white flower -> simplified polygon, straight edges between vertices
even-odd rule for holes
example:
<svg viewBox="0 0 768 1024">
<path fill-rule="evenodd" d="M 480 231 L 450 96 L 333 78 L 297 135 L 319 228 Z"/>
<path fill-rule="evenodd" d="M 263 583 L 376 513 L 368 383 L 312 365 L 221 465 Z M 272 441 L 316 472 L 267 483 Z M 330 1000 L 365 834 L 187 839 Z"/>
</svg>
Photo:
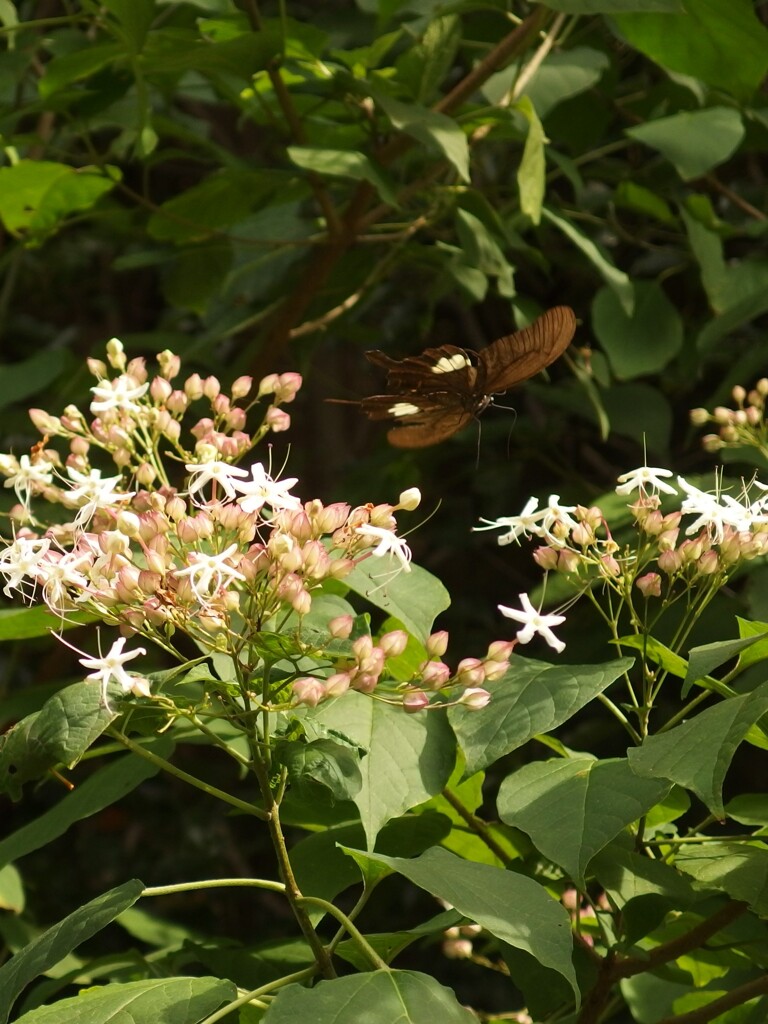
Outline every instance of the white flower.
<svg viewBox="0 0 768 1024">
<path fill-rule="evenodd" d="M 617 478 L 619 485 L 615 490 L 618 495 L 630 495 L 636 488 L 645 493 L 649 488 L 669 494 L 677 494 L 675 488 L 664 482 L 664 478 L 673 477 L 672 471 L 666 469 L 643 466 L 621 475 Z"/>
<path fill-rule="evenodd" d="M 549 514 L 547 509 L 536 510 L 538 506 L 538 501 L 537 497 L 531 497 L 526 504 L 520 515 L 500 518 L 495 521 L 480 519 L 485 525 L 473 528 L 476 531 L 492 529 L 506 529 L 510 531 L 498 538 L 498 544 L 503 546 L 517 540 L 522 536 L 528 537 L 533 535 L 541 537 L 545 535 L 540 522 Z"/>
<path fill-rule="evenodd" d="M 143 647 L 130 652 L 123 653 L 123 647 L 127 639 L 122 637 L 115 641 L 107 655 L 100 658 L 92 658 L 86 657 L 79 659 L 81 665 L 86 668 L 95 670 L 85 678 L 89 681 L 100 682 L 104 705 L 108 708 L 107 697 L 107 689 L 112 678 L 119 684 L 125 693 L 131 692 L 135 695 L 151 696 L 148 681 L 143 677 L 129 674 L 123 666 L 126 662 L 147 653 Z"/>
<path fill-rule="evenodd" d="M 557 638 L 552 631 L 552 627 L 558 626 L 565 621 L 565 616 L 554 614 L 546 615 L 534 608 L 527 594 L 519 594 L 522 612 L 502 605 L 498 606 L 502 614 L 506 617 L 523 624 L 523 628 L 518 631 L 516 635 L 519 643 L 527 644 L 537 633 L 554 649 L 559 653 L 565 648 L 565 643 Z"/>
<path fill-rule="evenodd" d="M 54 468 L 53 463 L 40 459 L 33 463 L 28 455 L 22 455 L 19 460 L 16 469 L 5 481 L 4 487 L 8 488 L 13 487 L 19 500 L 27 508 L 32 494 L 48 484 L 52 483 L 53 477 L 52 472 Z"/>
<path fill-rule="evenodd" d="M 129 500 L 135 492 L 121 493 L 114 488 L 123 481 L 120 476 L 102 479 L 100 470 L 92 468 L 87 475 L 67 466 L 68 476 L 77 486 L 71 488 L 66 494 L 66 503 L 80 507 L 74 522 L 76 526 L 81 526 L 90 520 L 97 510 L 109 508 L 120 502 Z"/>
<path fill-rule="evenodd" d="M 185 468 L 192 478 L 189 487 L 190 496 L 204 487 L 213 480 L 218 483 L 228 498 L 235 499 L 235 492 L 234 485 L 237 477 L 247 477 L 247 471 L 241 468 L 214 458 L 198 463 L 185 464 Z"/>
<path fill-rule="evenodd" d="M 569 514 L 576 510 L 576 506 L 561 506 L 559 495 L 549 495 L 546 509 L 542 509 L 543 515 L 540 526 L 542 532 L 550 541 L 560 542 L 562 538 L 551 533 L 553 527 L 558 523 L 564 524 L 569 531 L 577 526 L 577 521 Z"/>
<path fill-rule="evenodd" d="M 61 615 L 70 607 L 73 601 L 83 600 L 90 581 L 79 569 L 84 565 L 92 565 L 93 557 L 85 552 L 69 552 L 61 555 L 51 550 L 38 567 L 38 576 L 42 583 L 42 596 L 47 606 L 53 613 Z M 74 598 L 70 593 L 70 589 L 78 592 Z"/>
<path fill-rule="evenodd" d="M 379 558 L 387 554 L 393 555 L 399 562 L 403 571 L 410 572 L 411 568 L 410 562 L 412 557 L 411 552 L 404 538 L 397 537 L 393 531 L 370 525 L 356 528 L 355 533 L 374 542 L 378 542 L 371 554 Z"/>
<path fill-rule="evenodd" d="M 39 567 L 48 552 L 51 543 L 49 539 L 31 539 L 20 537 L 15 540 L 0 553 L 0 573 L 6 576 L 7 580 L 3 593 L 10 598 L 12 590 L 21 590 L 21 585 L 26 578 L 36 580 Z"/>
<path fill-rule="evenodd" d="M 226 561 L 238 551 L 238 545 L 234 543 L 219 554 L 211 554 L 200 552 L 192 552 L 188 554 L 188 563 L 186 567 L 175 571 L 175 575 L 180 577 L 189 576 L 192 589 L 200 602 L 204 603 L 211 594 L 228 585 L 234 580 L 245 581 L 246 577 Z"/>
<path fill-rule="evenodd" d="M 110 381 L 104 380 L 90 389 L 95 397 L 89 407 L 94 414 L 100 414 L 113 409 L 132 412 L 137 412 L 141 410 L 141 406 L 137 404 L 135 400 L 142 397 L 147 391 L 149 387 L 149 383 L 138 384 L 132 376 L 124 374 Z"/>
<path fill-rule="evenodd" d="M 723 541 L 726 526 L 739 531 L 748 531 L 756 520 L 756 516 L 747 508 L 731 496 L 705 492 L 688 483 L 683 477 L 677 477 L 678 484 L 687 495 L 681 504 L 681 512 L 698 516 L 686 529 L 686 535 L 693 534 L 705 527 L 711 539 L 717 543 Z"/>
<path fill-rule="evenodd" d="M 283 510 L 297 510 L 301 508 L 300 499 L 288 493 L 293 486 L 298 482 L 298 478 L 289 478 L 279 481 L 274 480 L 266 471 L 261 463 L 256 463 L 251 466 L 251 480 L 241 483 L 236 481 L 235 486 L 242 496 L 236 499 L 246 513 L 254 513 L 260 511 L 263 506 L 267 505 L 274 511 Z M 248 476 L 244 471 L 242 476 Z"/>
</svg>

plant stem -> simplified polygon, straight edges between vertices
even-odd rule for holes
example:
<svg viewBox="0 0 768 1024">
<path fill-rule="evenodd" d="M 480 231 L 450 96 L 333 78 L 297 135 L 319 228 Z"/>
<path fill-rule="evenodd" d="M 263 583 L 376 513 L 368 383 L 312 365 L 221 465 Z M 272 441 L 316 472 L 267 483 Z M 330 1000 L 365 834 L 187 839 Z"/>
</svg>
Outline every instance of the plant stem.
<svg viewBox="0 0 768 1024">
<path fill-rule="evenodd" d="M 152 897 L 211 888 L 246 887 L 261 889 L 284 893 L 286 888 L 282 883 L 270 880 L 242 878 L 219 878 L 180 883 L 163 886 L 148 887 L 143 890 L 142 897 Z"/>
<path fill-rule="evenodd" d="M 291 984 L 306 980 L 314 976 L 317 972 L 317 967 L 313 966 L 285 976 L 260 987 L 243 994 L 233 1001 L 205 1018 L 200 1024 L 213 1024 L 226 1018 L 232 1011 L 276 990 Z"/>
<path fill-rule="evenodd" d="M 452 807 L 504 865 L 509 865 L 512 859 L 509 854 L 500 845 L 492 833 L 487 823 L 472 813 L 460 799 L 455 792 L 446 787 L 441 794 Z"/>
<path fill-rule="evenodd" d="M 347 916 L 333 904 L 320 897 L 299 897 L 298 901 L 302 906 L 308 904 L 318 906 L 341 923 L 344 929 L 356 943 L 370 962 L 374 969 L 390 971 L 389 966 L 376 952 L 361 933 Z"/>
</svg>

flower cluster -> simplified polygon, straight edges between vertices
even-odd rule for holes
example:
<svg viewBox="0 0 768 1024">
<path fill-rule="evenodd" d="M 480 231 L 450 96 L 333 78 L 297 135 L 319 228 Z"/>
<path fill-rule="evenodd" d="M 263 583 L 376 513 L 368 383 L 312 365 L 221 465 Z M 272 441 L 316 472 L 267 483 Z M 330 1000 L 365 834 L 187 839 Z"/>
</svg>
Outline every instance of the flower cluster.
<svg viewBox="0 0 768 1024">
<path fill-rule="evenodd" d="M 668 604 L 692 586 L 702 588 L 711 598 L 739 564 L 768 552 L 768 487 L 756 481 L 742 485 L 739 495 L 705 492 L 679 476 L 674 487 L 670 470 L 644 466 L 619 476 L 616 494 L 631 498 L 630 510 L 636 529 L 636 543 L 620 545 L 614 538 L 609 524 L 600 507 L 564 506 L 554 494 L 541 509 L 537 498 L 531 498 L 519 515 L 486 522 L 476 529 L 503 529 L 498 541 L 501 545 L 532 536 L 545 542 L 534 551 L 534 559 L 543 570 L 563 575 L 578 592 L 592 593 L 595 582 L 602 582 L 632 608 L 636 589 L 644 599 L 660 598 Z M 559 653 L 565 646 L 551 630 L 565 620 L 562 614 L 545 614 L 535 608 L 527 594 L 520 594 L 522 610 L 499 606 L 502 614 L 522 624 L 516 639 L 525 644 L 538 634 Z M 662 508 L 662 494 L 681 498 L 678 508 L 665 513 Z M 638 624 L 642 616 L 633 611 L 633 623 Z"/>
<path fill-rule="evenodd" d="M 80 659 L 105 694 L 111 681 L 137 695 L 148 695 L 146 680 L 128 673 L 122 665 L 145 650 L 123 651 L 123 644 L 131 635 L 152 642 L 184 660 L 174 645 L 179 633 L 191 638 L 201 650 L 229 653 L 239 680 L 247 690 L 263 669 L 262 635 L 290 630 L 296 638 L 294 654 L 316 659 L 320 678 L 278 680 L 272 688 L 257 687 L 263 707 L 283 706 L 290 700 L 310 705 L 351 688 L 370 694 L 379 686 L 385 663 L 405 641 L 397 634 L 357 637 L 337 666 L 313 634 L 312 642 L 302 640 L 301 622 L 324 583 L 342 579 L 367 559 L 386 557 L 393 569 L 380 574 L 386 581 L 398 572 L 411 572 L 411 550 L 397 531 L 396 511 L 416 509 L 421 497 L 414 487 L 403 492 L 398 503 L 359 506 L 300 499 L 294 492 L 297 478 L 279 479 L 263 463 L 239 464 L 268 432 L 286 429 L 290 420 L 279 406 L 292 401 L 302 383 L 298 373 L 272 374 L 261 381 L 251 404 L 242 404 L 252 391 L 252 378 L 240 377 L 226 395 L 217 379 L 192 375 L 176 388 L 172 382 L 180 371 L 180 358 L 167 351 L 158 356 L 159 373 L 150 379 L 143 359 L 127 361 L 121 344 L 114 338 L 107 347 L 108 362 L 88 361 L 96 379 L 88 418 L 72 405 L 59 418 L 35 409 L 31 419 L 46 436 L 27 456 L 0 456 L 0 471 L 19 499 L 10 514 L 14 534 L 0 551 L 0 575 L 5 577 L 4 593 L 42 602 L 59 618 L 82 609 L 123 633 L 105 657 Z M 463 661 L 453 675 L 440 663 L 427 661 L 412 685 L 402 687 L 397 699 L 410 710 L 429 704 L 428 694 L 450 685 L 468 706 L 481 706 L 488 696 L 477 684 L 498 675 L 506 660 L 496 649 L 472 671 Z M 258 430 L 246 433 L 246 414 L 257 400 L 270 396 Z M 207 406 L 185 436 L 182 423 L 194 404 Z M 69 441 L 67 458 L 47 446 L 51 435 Z M 117 471 L 107 476 L 91 457 L 110 457 Z M 327 639 L 341 636 L 337 622 Z"/>
<path fill-rule="evenodd" d="M 732 389 L 732 396 L 735 407 L 718 406 L 710 413 L 706 408 L 698 408 L 691 410 L 690 416 L 692 424 L 696 426 L 704 426 L 711 423 L 717 426 L 717 433 L 711 433 L 704 436 L 702 442 L 705 449 L 712 452 L 727 448 L 755 447 L 768 457 L 768 421 L 766 417 L 766 400 L 768 396 L 768 378 L 761 378 L 749 392 L 739 384 Z"/>
</svg>

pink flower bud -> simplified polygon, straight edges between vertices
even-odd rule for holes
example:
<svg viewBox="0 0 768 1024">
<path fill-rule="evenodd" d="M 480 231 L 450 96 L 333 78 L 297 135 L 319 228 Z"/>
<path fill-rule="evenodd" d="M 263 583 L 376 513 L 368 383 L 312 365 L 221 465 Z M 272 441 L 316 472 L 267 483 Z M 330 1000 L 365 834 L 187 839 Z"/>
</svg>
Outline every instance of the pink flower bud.
<svg viewBox="0 0 768 1024">
<path fill-rule="evenodd" d="M 230 409 L 225 418 L 225 425 L 228 430 L 233 431 L 241 431 L 246 424 L 247 420 L 247 414 L 241 407 L 235 406 Z"/>
<path fill-rule="evenodd" d="M 30 419 L 38 431 L 42 434 L 47 434 L 53 436 L 58 434 L 61 429 L 61 421 L 58 417 L 52 416 L 42 409 L 33 408 L 28 411 Z"/>
<path fill-rule="evenodd" d="M 136 471 L 135 478 L 140 485 L 146 487 L 151 486 L 157 476 L 157 472 L 153 466 L 147 462 L 143 462 Z"/>
<path fill-rule="evenodd" d="M 375 689 L 378 682 L 378 674 L 374 673 L 356 673 L 351 681 L 352 688 L 359 692 L 366 693 L 371 693 Z"/>
<path fill-rule="evenodd" d="M 329 576 L 334 579 L 342 579 L 350 573 L 354 569 L 356 564 L 354 559 L 346 558 L 338 558 L 331 561 L 329 568 Z"/>
<path fill-rule="evenodd" d="M 218 416 L 224 416 L 230 411 L 231 407 L 230 399 L 223 393 L 216 394 L 211 403 L 212 411 Z"/>
<path fill-rule="evenodd" d="M 392 514 L 393 510 L 393 506 L 387 503 L 383 503 L 369 508 L 369 520 L 370 524 L 388 530 L 395 530 L 397 525 L 394 517 Z"/>
<path fill-rule="evenodd" d="M 493 661 L 508 664 L 509 659 L 517 644 L 517 640 L 509 641 L 495 640 L 489 645 L 485 660 L 486 662 Z"/>
<path fill-rule="evenodd" d="M 429 698 L 423 691 L 417 690 L 411 690 L 404 695 L 402 702 L 403 709 L 407 712 L 412 713 L 418 712 L 429 706 Z"/>
<path fill-rule="evenodd" d="M 458 703 L 469 708 L 471 710 L 479 710 L 487 706 L 491 699 L 491 695 L 487 690 L 480 688 L 467 688 L 458 700 Z"/>
<path fill-rule="evenodd" d="M 718 555 L 715 550 L 710 549 L 702 554 L 697 563 L 697 569 L 700 574 L 705 575 L 710 575 L 716 573 L 720 568 Z"/>
<path fill-rule="evenodd" d="M 451 675 L 449 667 L 445 663 L 434 661 L 428 661 L 421 664 L 419 669 L 421 685 L 428 689 L 433 691 L 441 689 L 448 681 Z"/>
<path fill-rule="evenodd" d="M 165 403 L 173 392 L 172 386 L 164 377 L 155 377 L 151 382 L 149 391 L 153 401 L 159 404 Z"/>
<path fill-rule="evenodd" d="M 403 654 L 407 646 L 408 640 L 408 634 L 402 630 L 393 630 L 383 635 L 379 638 L 378 645 L 383 651 L 386 658 L 395 658 Z"/>
<path fill-rule="evenodd" d="M 456 680 L 465 686 L 470 687 L 477 686 L 485 680 L 485 671 L 483 663 L 478 658 L 465 658 L 460 661 L 456 671 Z"/>
<path fill-rule="evenodd" d="M 221 390 L 221 383 L 216 377 L 211 375 L 206 378 L 202 383 L 202 388 L 203 394 L 211 403 L 218 396 Z"/>
<path fill-rule="evenodd" d="M 581 565 L 581 557 L 577 552 L 564 548 L 558 552 L 557 571 L 564 574 L 570 575 L 578 572 Z"/>
<path fill-rule="evenodd" d="M 504 677 L 509 668 L 509 661 L 487 660 L 483 662 L 484 674 L 484 682 L 490 682 L 496 681 Z"/>
<path fill-rule="evenodd" d="M 265 416 L 264 423 L 274 432 L 283 432 L 290 429 L 291 420 L 289 415 L 275 406 L 270 406 Z"/>
<path fill-rule="evenodd" d="M 662 551 L 657 560 L 658 567 L 664 572 L 669 575 L 673 575 L 678 572 L 682 564 L 682 560 L 678 551 L 670 548 Z"/>
<path fill-rule="evenodd" d="M 131 359 L 126 368 L 126 375 L 133 378 L 133 383 L 137 385 L 145 383 L 148 376 L 146 368 L 146 360 L 142 357 L 136 357 Z"/>
<path fill-rule="evenodd" d="M 308 615 L 311 609 L 311 597 L 308 591 L 302 589 L 295 594 L 291 602 L 291 606 L 298 615 Z"/>
<path fill-rule="evenodd" d="M 285 404 L 294 400 L 296 394 L 302 385 L 302 376 L 294 372 L 279 374 L 278 382 L 274 392 L 276 404 Z"/>
<path fill-rule="evenodd" d="M 181 361 L 180 357 L 169 350 L 164 350 L 158 354 L 157 359 L 161 374 L 166 380 L 171 380 L 178 375 L 181 365 Z"/>
<path fill-rule="evenodd" d="M 443 656 L 447 650 L 449 638 L 448 631 L 441 630 L 431 634 L 428 638 L 425 645 L 428 657 L 432 659 Z"/>
<path fill-rule="evenodd" d="M 327 696 L 323 681 L 309 677 L 302 677 L 293 681 L 292 690 L 296 704 L 298 704 L 310 707 L 314 707 Z"/>
<path fill-rule="evenodd" d="M 274 394 L 275 390 L 279 385 L 279 379 L 278 375 L 273 373 L 266 376 L 260 382 L 257 394 L 258 399 L 270 394 Z"/>
<path fill-rule="evenodd" d="M 354 640 L 352 644 L 352 649 L 358 662 L 370 656 L 374 647 L 372 638 L 368 635 L 362 635 Z"/>
<path fill-rule="evenodd" d="M 595 542 L 596 538 L 594 531 L 588 523 L 578 523 L 571 532 L 571 539 L 574 544 L 584 548 Z"/>
<path fill-rule="evenodd" d="M 661 597 L 661 578 L 658 573 L 653 572 L 649 572 L 635 580 L 635 584 L 646 599 L 652 597 Z"/>
<path fill-rule="evenodd" d="M 558 559 L 558 552 L 553 548 L 546 546 L 539 546 L 533 552 L 533 559 L 539 567 L 546 571 L 551 571 L 557 569 Z"/>
<path fill-rule="evenodd" d="M 341 697 L 350 687 L 350 677 L 348 673 L 335 673 L 326 680 L 326 693 L 328 697 Z"/>
<path fill-rule="evenodd" d="M 245 375 L 237 378 L 233 383 L 231 389 L 231 398 L 236 401 L 247 396 L 251 390 L 254 379 L 250 376 Z"/>
<path fill-rule="evenodd" d="M 354 618 L 350 613 L 333 618 L 328 624 L 328 629 L 332 637 L 336 639 L 347 639 L 351 634 L 354 624 Z"/>
<path fill-rule="evenodd" d="M 621 574 L 621 569 L 620 565 L 614 556 L 609 554 L 601 556 L 599 566 L 601 574 L 605 576 L 616 577 Z"/>
<path fill-rule="evenodd" d="M 347 503 L 337 502 L 321 508 L 316 513 L 308 512 L 307 514 L 314 525 L 314 529 L 320 534 L 332 533 L 341 527 L 346 521 L 349 515 L 350 507 Z"/>
<path fill-rule="evenodd" d="M 202 379 L 198 373 L 193 373 L 184 383 L 184 391 L 190 401 L 194 401 L 203 397 L 204 392 Z"/>
</svg>

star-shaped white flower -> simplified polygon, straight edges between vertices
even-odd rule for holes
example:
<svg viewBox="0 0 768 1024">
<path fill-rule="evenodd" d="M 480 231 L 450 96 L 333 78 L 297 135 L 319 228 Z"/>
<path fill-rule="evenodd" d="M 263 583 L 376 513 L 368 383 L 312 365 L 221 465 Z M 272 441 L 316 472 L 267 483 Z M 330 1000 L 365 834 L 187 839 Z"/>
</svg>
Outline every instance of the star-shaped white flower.
<svg viewBox="0 0 768 1024">
<path fill-rule="evenodd" d="M 522 628 L 516 634 L 519 643 L 527 644 L 538 633 L 548 644 L 559 653 L 565 648 L 565 643 L 557 638 L 552 631 L 552 628 L 561 624 L 565 621 L 565 616 L 554 614 L 546 615 L 534 608 L 527 594 L 519 594 L 522 610 L 518 610 L 499 604 L 499 609 L 504 616 L 522 624 Z"/>
<path fill-rule="evenodd" d="M 139 656 L 147 654 L 143 647 L 130 652 L 122 652 L 127 638 L 121 637 L 115 641 L 107 654 L 99 658 L 92 658 L 86 657 L 79 659 L 81 665 L 85 668 L 94 670 L 85 679 L 100 683 L 104 705 L 108 708 L 107 695 L 107 689 L 110 682 L 114 679 L 121 687 L 124 693 L 131 692 L 137 695 L 150 696 L 148 680 L 141 676 L 132 675 L 124 669 L 125 663 Z"/>
<path fill-rule="evenodd" d="M 18 537 L 0 553 L 0 573 L 6 576 L 7 581 L 3 591 L 6 596 L 10 597 L 13 590 L 20 590 L 25 579 L 36 580 L 39 568 L 49 549 L 51 543 L 49 539 L 33 539 Z"/>
<path fill-rule="evenodd" d="M 228 586 L 233 580 L 245 581 L 246 577 L 227 561 L 239 550 L 237 544 L 234 543 L 219 554 L 199 552 L 188 553 L 188 563 L 184 568 L 174 571 L 177 577 L 189 576 L 191 586 L 197 598 L 201 603 L 205 603 L 212 594 L 217 592 L 220 588 Z"/>
<path fill-rule="evenodd" d="M 619 486 L 614 489 L 618 495 L 628 495 L 637 489 L 645 493 L 650 489 L 654 491 L 661 491 L 668 494 L 677 494 L 675 488 L 664 482 L 666 478 L 673 477 L 672 471 L 666 469 L 643 466 L 623 474 L 617 478 Z"/>
<path fill-rule="evenodd" d="M 32 462 L 28 455 L 22 455 L 18 461 L 17 469 L 5 481 L 4 486 L 8 488 L 13 487 L 20 502 L 27 508 L 31 495 L 46 485 L 52 483 L 54 464 L 42 459 Z"/>
<path fill-rule="evenodd" d="M 548 514 L 548 509 L 541 509 L 537 511 L 539 498 L 531 497 L 526 504 L 520 515 L 516 516 L 502 517 L 496 520 L 481 520 L 485 525 L 472 528 L 476 531 L 492 529 L 507 529 L 508 533 L 498 537 L 498 544 L 502 546 L 518 540 L 522 536 L 528 537 L 533 536 L 545 536 L 541 523 Z"/>
<path fill-rule="evenodd" d="M 236 497 L 235 486 L 237 478 L 243 478 L 248 476 L 247 471 L 222 460 L 212 458 L 201 462 L 186 464 L 185 467 L 191 478 L 189 488 L 190 496 L 203 489 L 208 483 L 213 481 L 219 484 L 225 495 L 232 500 Z"/>
<path fill-rule="evenodd" d="M 298 478 L 288 478 L 281 480 L 274 480 L 266 471 L 262 463 L 256 463 L 251 466 L 251 479 L 246 482 L 236 482 L 235 486 L 240 495 L 237 500 L 239 505 L 248 513 L 255 513 L 259 511 L 267 504 L 273 511 L 286 510 L 297 510 L 301 508 L 301 500 L 288 492 L 298 482 Z"/>
<path fill-rule="evenodd" d="M 90 389 L 95 396 L 89 407 L 93 413 L 97 415 L 113 409 L 131 412 L 138 412 L 142 408 L 136 403 L 136 399 L 143 397 L 149 387 L 148 381 L 140 385 L 131 375 L 124 374 L 112 380 L 104 380 Z"/>
<path fill-rule="evenodd" d="M 387 554 L 393 555 L 399 562 L 403 571 L 410 572 L 412 554 L 404 538 L 396 536 L 393 531 L 371 525 L 356 528 L 355 533 L 366 539 L 370 539 L 371 543 L 377 542 L 376 546 L 371 552 L 372 556 L 381 557 Z"/>
<path fill-rule="evenodd" d="M 91 469 L 88 474 L 83 474 L 71 467 L 67 467 L 67 474 L 76 486 L 72 487 L 66 494 L 67 503 L 80 508 L 74 522 L 77 527 L 90 521 L 96 511 L 111 508 L 120 503 L 129 500 L 135 492 L 120 492 L 115 489 L 122 481 L 120 476 L 102 479 L 100 469 Z"/>
</svg>

